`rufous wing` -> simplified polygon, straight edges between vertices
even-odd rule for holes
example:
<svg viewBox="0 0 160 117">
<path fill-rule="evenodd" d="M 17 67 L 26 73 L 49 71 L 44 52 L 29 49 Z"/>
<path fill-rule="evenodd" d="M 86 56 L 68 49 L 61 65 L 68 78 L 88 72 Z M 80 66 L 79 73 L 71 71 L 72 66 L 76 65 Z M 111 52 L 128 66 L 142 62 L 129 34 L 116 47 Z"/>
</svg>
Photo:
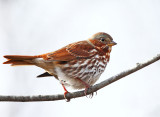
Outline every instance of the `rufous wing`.
<svg viewBox="0 0 160 117">
<path fill-rule="evenodd" d="M 79 42 L 73 43 L 66 46 L 54 52 L 49 53 L 42 55 L 45 60 L 54 61 L 70 61 L 76 59 L 86 58 L 86 59 L 91 57 L 95 55 L 96 53 L 97 52 L 92 50 L 95 50 L 93 46 L 91 45 L 86 41 L 81 41 Z"/>
</svg>

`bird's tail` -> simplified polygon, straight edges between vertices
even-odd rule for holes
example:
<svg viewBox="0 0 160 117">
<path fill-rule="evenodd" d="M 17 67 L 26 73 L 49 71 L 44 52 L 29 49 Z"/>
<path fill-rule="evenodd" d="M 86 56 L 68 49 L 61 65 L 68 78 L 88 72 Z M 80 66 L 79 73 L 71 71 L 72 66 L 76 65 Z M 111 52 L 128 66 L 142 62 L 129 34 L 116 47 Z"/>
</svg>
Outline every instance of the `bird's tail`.
<svg viewBox="0 0 160 117">
<path fill-rule="evenodd" d="M 7 61 L 2 64 L 11 64 L 11 66 L 28 65 L 35 65 L 34 61 L 33 60 L 37 58 L 42 58 L 39 56 L 30 56 L 16 55 L 6 55 L 3 57 L 7 59 Z"/>
</svg>

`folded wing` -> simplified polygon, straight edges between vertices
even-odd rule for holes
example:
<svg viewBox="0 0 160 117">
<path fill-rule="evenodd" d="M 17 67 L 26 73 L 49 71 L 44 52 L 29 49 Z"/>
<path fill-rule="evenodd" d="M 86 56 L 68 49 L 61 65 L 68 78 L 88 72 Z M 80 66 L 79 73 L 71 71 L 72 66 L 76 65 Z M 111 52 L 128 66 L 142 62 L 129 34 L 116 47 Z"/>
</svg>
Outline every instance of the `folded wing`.
<svg viewBox="0 0 160 117">
<path fill-rule="evenodd" d="M 96 50 L 95 48 L 86 41 L 81 41 L 79 42 L 78 42 L 70 44 L 69 45 L 62 48 L 54 52 L 49 53 L 42 55 L 45 60 L 52 61 L 70 61 L 76 59 L 80 59 L 84 58 L 86 59 L 90 58 L 95 55 L 97 51 Z"/>
</svg>

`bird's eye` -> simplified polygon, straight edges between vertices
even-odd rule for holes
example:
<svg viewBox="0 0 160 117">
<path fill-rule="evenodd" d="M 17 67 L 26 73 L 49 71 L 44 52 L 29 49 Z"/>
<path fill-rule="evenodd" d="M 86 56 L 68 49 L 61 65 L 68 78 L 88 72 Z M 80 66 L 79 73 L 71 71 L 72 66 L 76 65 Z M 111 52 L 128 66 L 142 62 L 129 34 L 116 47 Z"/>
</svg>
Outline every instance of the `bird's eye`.
<svg viewBox="0 0 160 117">
<path fill-rule="evenodd" d="M 101 42 L 104 42 L 105 40 L 105 38 L 100 38 Z"/>
</svg>

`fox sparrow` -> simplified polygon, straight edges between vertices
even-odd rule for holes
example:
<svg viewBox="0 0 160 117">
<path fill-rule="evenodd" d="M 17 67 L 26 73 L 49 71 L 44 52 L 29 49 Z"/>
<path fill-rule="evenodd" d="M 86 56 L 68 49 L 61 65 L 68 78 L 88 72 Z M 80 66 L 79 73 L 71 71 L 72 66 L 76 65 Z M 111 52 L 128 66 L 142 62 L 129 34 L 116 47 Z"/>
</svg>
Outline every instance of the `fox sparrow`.
<svg viewBox="0 0 160 117">
<path fill-rule="evenodd" d="M 85 95 L 86 95 L 88 88 L 96 82 L 104 71 L 107 64 L 108 61 L 109 63 L 110 54 L 112 47 L 112 46 L 116 45 L 112 38 L 109 34 L 102 32 L 101 32 L 94 34 L 92 37 L 87 40 L 72 43 L 56 51 L 40 55 L 31 56 L 15 55 L 7 55 L 3 56 L 8 60 L 3 64 L 11 64 L 12 66 L 23 65 L 35 65 L 46 70 L 46 72 L 36 77 L 40 77 L 53 76 L 58 80 L 59 80 L 63 87 L 65 92 L 64 97 L 68 92 L 65 87 L 69 86 L 76 89 L 80 89 L 85 88 Z"/>
</svg>

